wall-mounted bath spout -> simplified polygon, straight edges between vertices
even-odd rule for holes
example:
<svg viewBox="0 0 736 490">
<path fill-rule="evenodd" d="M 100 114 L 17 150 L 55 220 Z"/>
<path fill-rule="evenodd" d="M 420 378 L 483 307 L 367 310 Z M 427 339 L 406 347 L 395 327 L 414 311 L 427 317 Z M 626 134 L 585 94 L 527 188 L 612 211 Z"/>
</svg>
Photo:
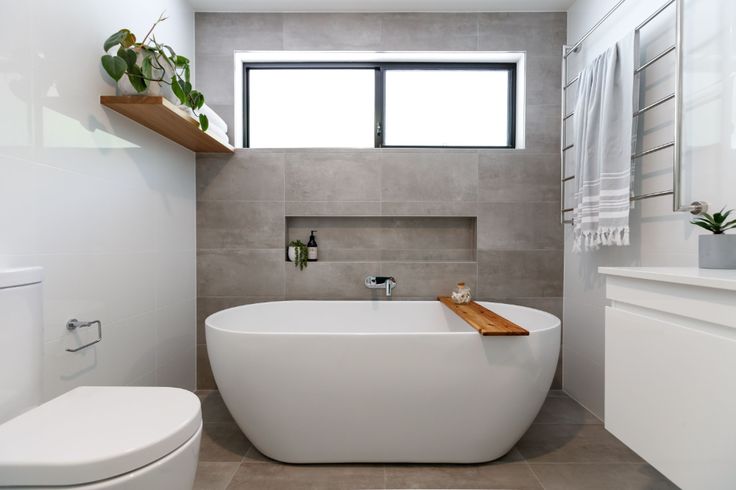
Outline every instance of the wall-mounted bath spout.
<svg viewBox="0 0 736 490">
<path fill-rule="evenodd" d="M 387 298 L 392 296 L 392 290 L 398 285 L 394 277 L 386 276 L 369 276 L 365 278 L 365 287 L 372 289 L 378 289 L 385 288 Z"/>
</svg>

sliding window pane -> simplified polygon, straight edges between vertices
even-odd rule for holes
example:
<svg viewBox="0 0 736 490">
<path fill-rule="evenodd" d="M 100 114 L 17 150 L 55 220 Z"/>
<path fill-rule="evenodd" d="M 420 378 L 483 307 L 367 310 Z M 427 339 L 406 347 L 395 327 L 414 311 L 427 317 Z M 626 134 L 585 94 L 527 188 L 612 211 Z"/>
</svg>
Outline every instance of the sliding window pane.
<svg viewBox="0 0 736 490">
<path fill-rule="evenodd" d="M 375 71 L 371 69 L 249 69 L 248 74 L 248 86 L 249 148 L 351 147 L 356 148 L 374 147 L 375 93 Z"/>
<path fill-rule="evenodd" d="M 509 70 L 413 70 L 391 69 L 385 72 L 385 111 L 384 146 L 412 146 L 505 147 L 511 144 L 509 136 Z"/>
</svg>

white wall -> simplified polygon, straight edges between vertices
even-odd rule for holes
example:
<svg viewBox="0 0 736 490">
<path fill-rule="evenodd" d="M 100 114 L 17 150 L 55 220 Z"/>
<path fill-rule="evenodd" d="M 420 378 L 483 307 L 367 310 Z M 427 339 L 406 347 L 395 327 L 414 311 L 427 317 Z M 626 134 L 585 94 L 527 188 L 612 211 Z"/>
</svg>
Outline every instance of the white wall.
<svg viewBox="0 0 736 490">
<path fill-rule="evenodd" d="M 581 255 L 571 254 L 571 226 L 566 226 L 565 255 L 564 317 L 565 324 L 563 382 L 565 390 L 599 416 L 603 417 L 604 375 L 604 318 L 605 294 L 603 280 L 597 273 L 598 266 L 661 265 L 692 266 L 697 264 L 697 238 L 700 233 L 689 222 L 690 215 L 673 213 L 671 197 L 660 197 L 638 203 L 631 216 L 631 247 L 612 248 Z M 683 202 L 706 199 L 715 209 L 725 205 L 736 207 L 736 103 L 734 79 L 736 66 L 732 48 L 735 44 L 736 8 L 730 0 L 685 0 L 685 96 L 683 168 Z M 630 0 L 589 39 L 580 55 L 571 56 L 571 79 L 582 65 L 631 31 L 666 1 L 664 0 Z M 672 189 L 671 150 L 640 159 L 635 169 L 635 193 Z M 674 104 L 669 103 L 649 113 L 642 119 L 639 134 L 639 151 L 672 140 Z M 615 4 L 615 0 L 577 0 L 568 11 L 568 43 L 573 44 Z M 674 55 L 670 56 L 644 73 L 640 86 L 644 106 L 674 90 Z M 642 31 L 642 62 L 650 59 L 674 40 L 674 6 L 670 8 Z"/>
<path fill-rule="evenodd" d="M 18 2 L 3 1 L 0 12 L 0 266 L 39 265 L 45 267 L 45 398 L 49 398 L 81 384 L 173 385 L 194 389 L 195 360 L 195 156 L 191 152 L 99 105 L 99 94 L 115 94 L 114 86 L 104 79 L 99 64 L 104 39 L 123 26 L 143 35 L 164 8 L 170 18 L 156 29 L 157 37 L 176 47 L 183 54 L 194 56 L 193 12 L 185 0 L 103 2 L 96 0 L 30 0 Z M 103 323 L 103 342 L 75 355 L 64 350 L 78 343 L 64 328 L 67 320 L 74 317 L 84 320 L 100 319 Z M 85 340 L 95 332 L 84 332 Z"/>
</svg>

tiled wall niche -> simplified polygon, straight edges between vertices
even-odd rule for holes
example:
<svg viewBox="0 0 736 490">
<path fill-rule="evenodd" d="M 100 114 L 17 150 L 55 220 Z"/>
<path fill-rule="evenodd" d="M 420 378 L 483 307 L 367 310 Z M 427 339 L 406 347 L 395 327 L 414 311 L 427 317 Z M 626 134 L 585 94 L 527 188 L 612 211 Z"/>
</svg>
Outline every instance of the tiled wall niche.
<svg viewBox="0 0 736 490">
<path fill-rule="evenodd" d="M 452 262 L 476 262 L 476 217 L 290 217 L 286 216 L 286 242 L 293 240 L 301 240 L 306 244 L 311 230 L 316 230 L 320 262 L 387 261 Z"/>
<path fill-rule="evenodd" d="M 562 316 L 563 227 L 559 224 L 559 52 L 565 40 L 566 20 L 565 13 L 329 14 L 195 14 L 197 84 L 207 96 L 209 104 L 233 124 L 233 50 L 524 50 L 527 54 L 527 95 L 526 149 L 520 150 L 394 149 L 338 150 L 332 149 L 238 150 L 232 156 L 199 156 L 197 164 L 198 304 L 198 387 L 214 387 L 207 356 L 202 320 L 211 313 L 230 306 L 283 299 L 368 299 L 382 297 L 362 285 L 365 275 L 394 275 L 400 284 L 393 293 L 397 299 L 433 299 L 461 281 L 468 283 L 477 298 L 526 305 Z M 409 226 L 426 217 L 475 221 L 474 261 L 457 260 L 449 255 L 420 257 L 413 252 L 383 254 L 366 249 L 351 259 L 348 246 L 329 254 L 329 226 L 348 218 L 367 227 L 354 232 L 356 237 L 371 233 L 370 219 L 380 218 Z M 288 221 L 293 225 L 316 230 L 324 259 L 301 272 L 285 260 Z M 321 217 L 330 219 L 318 225 L 311 223 Z"/>
</svg>

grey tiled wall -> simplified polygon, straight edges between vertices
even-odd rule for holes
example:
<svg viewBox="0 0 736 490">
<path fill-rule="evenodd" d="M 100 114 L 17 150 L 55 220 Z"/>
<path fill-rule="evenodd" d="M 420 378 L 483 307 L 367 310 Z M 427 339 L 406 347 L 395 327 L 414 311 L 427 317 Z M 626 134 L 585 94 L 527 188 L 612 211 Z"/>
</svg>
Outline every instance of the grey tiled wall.
<svg viewBox="0 0 736 490">
<path fill-rule="evenodd" d="M 563 13 L 409 14 L 222 14 L 198 13 L 196 17 L 196 81 L 211 106 L 232 125 L 233 50 L 527 50 L 527 150 L 370 149 L 366 150 L 237 150 L 233 156 L 199 155 L 197 164 L 198 300 L 198 388 L 214 387 L 206 352 L 203 319 L 212 312 L 239 304 L 286 299 L 379 299 L 378 293 L 362 287 L 364 275 L 386 274 L 398 277 L 397 299 L 429 299 L 452 288 L 457 281 L 464 280 L 475 292 L 476 298 L 522 304 L 545 310 L 561 317 L 563 229 L 559 222 L 559 54 L 565 38 L 566 19 Z M 358 255 L 333 250 L 332 256 L 301 271 L 283 259 L 288 230 L 350 225 L 355 236 L 369 236 L 379 217 L 394 217 L 392 226 L 414 226 L 442 241 L 444 227 L 458 226 L 458 243 L 466 239 L 468 221 L 475 225 L 474 247 L 459 246 L 456 257 L 445 250 L 435 256 L 419 254 L 404 233 L 394 233 L 392 250 Z M 435 223 L 411 218 L 445 217 Z M 317 217 L 345 217 L 337 221 Z"/>
</svg>

